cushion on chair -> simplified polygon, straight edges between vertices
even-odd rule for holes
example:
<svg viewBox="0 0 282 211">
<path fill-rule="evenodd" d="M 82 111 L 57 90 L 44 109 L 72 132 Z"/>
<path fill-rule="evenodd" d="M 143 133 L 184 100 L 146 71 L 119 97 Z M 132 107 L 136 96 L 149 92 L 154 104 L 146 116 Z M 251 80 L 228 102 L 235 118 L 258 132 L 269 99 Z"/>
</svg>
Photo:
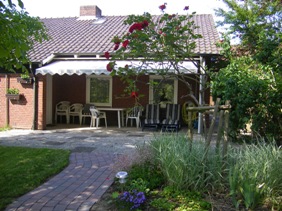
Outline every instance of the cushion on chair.
<svg viewBox="0 0 282 211">
<path fill-rule="evenodd" d="M 155 127 L 157 128 L 160 123 L 159 116 L 159 104 L 147 104 L 146 107 L 146 116 L 144 121 L 143 128 L 144 130 L 144 127 Z"/>
<path fill-rule="evenodd" d="M 166 107 L 166 120 L 165 118 L 162 122 L 162 131 L 169 130 L 174 130 L 178 131 L 178 130 L 180 127 L 179 123 L 180 115 L 180 105 L 178 104 L 167 104 Z"/>
</svg>

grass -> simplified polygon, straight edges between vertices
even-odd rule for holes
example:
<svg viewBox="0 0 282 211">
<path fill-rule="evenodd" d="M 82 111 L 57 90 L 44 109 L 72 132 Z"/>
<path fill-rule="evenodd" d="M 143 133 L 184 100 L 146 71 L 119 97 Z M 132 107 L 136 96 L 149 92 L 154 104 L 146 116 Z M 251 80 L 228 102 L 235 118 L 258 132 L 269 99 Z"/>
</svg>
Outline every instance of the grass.
<svg viewBox="0 0 282 211">
<path fill-rule="evenodd" d="M 62 170 L 68 164 L 68 160 L 70 152 L 65 150 L 47 149 L 40 149 L 17 147 L 8 147 L 0 146 L 0 210 L 2 210 L 15 199 L 20 196 L 32 190 L 37 187 L 49 178 Z"/>
</svg>

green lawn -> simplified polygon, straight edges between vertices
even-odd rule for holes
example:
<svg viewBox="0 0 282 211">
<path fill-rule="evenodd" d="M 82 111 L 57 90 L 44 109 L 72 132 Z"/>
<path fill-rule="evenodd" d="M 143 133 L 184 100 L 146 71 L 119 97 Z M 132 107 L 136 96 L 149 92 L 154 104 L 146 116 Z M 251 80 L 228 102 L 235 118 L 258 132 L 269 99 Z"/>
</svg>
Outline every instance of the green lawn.
<svg viewBox="0 0 282 211">
<path fill-rule="evenodd" d="M 69 156 L 70 152 L 65 150 L 47 149 L 40 149 L 17 147 L 8 147 L 0 146 L 0 210 L 2 210 L 16 198 L 37 187 L 49 178 L 54 175 L 61 171 L 65 167 L 66 167 L 69 161 Z"/>
</svg>

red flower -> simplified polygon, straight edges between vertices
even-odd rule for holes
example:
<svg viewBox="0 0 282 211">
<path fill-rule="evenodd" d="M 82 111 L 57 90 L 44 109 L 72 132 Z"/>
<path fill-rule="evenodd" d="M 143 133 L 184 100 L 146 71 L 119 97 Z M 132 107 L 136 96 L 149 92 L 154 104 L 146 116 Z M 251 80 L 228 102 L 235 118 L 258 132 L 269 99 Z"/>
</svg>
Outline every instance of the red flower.
<svg viewBox="0 0 282 211">
<path fill-rule="evenodd" d="M 171 19 L 175 17 L 177 15 L 173 14 L 171 15 L 169 15 L 168 18 Z"/>
<path fill-rule="evenodd" d="M 117 50 L 118 49 L 120 44 L 115 44 L 114 49 L 115 50 Z"/>
<path fill-rule="evenodd" d="M 166 9 L 166 3 L 164 3 L 164 4 L 159 6 L 159 10 L 160 8 L 163 12 L 164 9 Z"/>
<path fill-rule="evenodd" d="M 138 97 L 138 93 L 134 91 L 131 92 L 131 97 L 134 98 Z"/>
<path fill-rule="evenodd" d="M 110 54 L 107 50 L 107 53 L 106 51 L 104 55 L 108 60 L 110 58 Z"/>
<path fill-rule="evenodd" d="M 126 39 L 122 44 L 122 45 L 125 49 L 129 43 L 128 39 L 127 41 Z"/>
<path fill-rule="evenodd" d="M 108 63 L 106 67 L 107 71 L 111 72 L 112 71 L 114 67 L 114 63 L 113 62 L 109 62 L 111 63 Z"/>
<path fill-rule="evenodd" d="M 185 6 L 184 9 L 185 10 L 189 10 L 189 6 Z"/>
<path fill-rule="evenodd" d="M 129 32 L 132 33 L 133 33 L 134 30 L 142 30 L 143 26 L 142 28 L 142 23 L 135 23 L 129 28 Z"/>
<path fill-rule="evenodd" d="M 149 24 L 150 23 L 146 20 L 145 20 L 140 24 L 142 24 L 142 28 L 146 28 Z"/>
</svg>

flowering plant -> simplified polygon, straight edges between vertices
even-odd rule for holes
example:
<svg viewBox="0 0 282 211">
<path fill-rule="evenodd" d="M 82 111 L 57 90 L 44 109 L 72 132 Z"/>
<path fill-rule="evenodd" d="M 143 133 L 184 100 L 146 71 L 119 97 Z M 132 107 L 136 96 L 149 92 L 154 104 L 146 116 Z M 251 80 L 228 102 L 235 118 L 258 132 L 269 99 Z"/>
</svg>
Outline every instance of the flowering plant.
<svg viewBox="0 0 282 211">
<path fill-rule="evenodd" d="M 139 192 L 136 190 L 132 190 L 134 191 L 126 191 L 120 194 L 118 198 L 119 202 L 121 202 L 122 203 L 118 204 L 124 208 L 129 208 L 131 210 L 137 209 L 145 203 L 146 199 L 144 192 Z"/>
<path fill-rule="evenodd" d="M 187 82 L 188 74 L 192 71 L 183 66 L 183 61 L 188 59 L 193 60 L 194 56 L 194 50 L 196 47 L 196 40 L 202 37 L 196 33 L 198 26 L 196 26 L 193 17 L 195 13 L 189 14 L 189 6 L 185 6 L 183 10 L 188 14 L 186 15 L 170 14 L 164 13 L 167 6 L 166 2 L 165 4 L 158 6 L 162 13 L 160 16 L 153 16 L 149 13 L 145 13 L 141 16 L 135 15 L 128 16 L 124 23 L 130 26 L 129 27 L 128 31 L 120 38 L 116 36 L 112 40 L 114 44 L 114 52 L 111 56 L 111 61 L 122 60 L 126 60 L 130 61 L 138 59 L 138 62 L 133 62 L 125 67 L 116 68 L 115 65 L 110 67 L 111 75 L 119 75 L 128 83 L 127 90 L 130 94 L 133 89 L 134 93 L 139 88 L 135 86 L 139 81 L 139 76 L 146 74 L 150 74 L 154 73 L 158 75 L 167 75 L 172 78 L 176 78 L 184 82 L 187 87 L 187 95 L 192 95 L 192 85 Z M 197 61 L 192 62 L 199 68 Z"/>
</svg>

